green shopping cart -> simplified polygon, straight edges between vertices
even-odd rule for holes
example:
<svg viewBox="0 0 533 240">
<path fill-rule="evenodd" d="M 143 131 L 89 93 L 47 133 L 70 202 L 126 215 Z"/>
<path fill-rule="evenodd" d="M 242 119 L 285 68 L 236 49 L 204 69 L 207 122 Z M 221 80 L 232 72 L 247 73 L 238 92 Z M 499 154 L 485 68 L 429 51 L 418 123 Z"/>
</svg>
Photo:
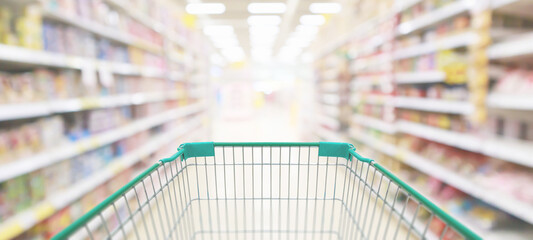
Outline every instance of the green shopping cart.
<svg viewBox="0 0 533 240">
<path fill-rule="evenodd" d="M 173 156 L 161 160 L 145 171 L 54 237 L 53 239 L 482 239 L 375 161 L 359 155 L 351 144 L 323 142 L 317 143 L 204 143 L 184 143 Z"/>
</svg>

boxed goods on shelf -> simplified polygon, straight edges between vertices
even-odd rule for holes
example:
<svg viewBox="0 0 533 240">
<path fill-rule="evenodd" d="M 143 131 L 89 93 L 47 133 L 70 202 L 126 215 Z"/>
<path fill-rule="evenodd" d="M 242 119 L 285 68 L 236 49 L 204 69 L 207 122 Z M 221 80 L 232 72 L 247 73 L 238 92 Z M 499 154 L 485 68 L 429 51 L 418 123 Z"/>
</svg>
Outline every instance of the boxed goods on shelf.
<svg viewBox="0 0 533 240">
<path fill-rule="evenodd" d="M 43 118 L 29 123 L 19 124 L 6 124 L 6 128 L 0 129 L 0 163 L 4 163 L 29 156 L 62 143 L 66 141 L 66 138 L 63 134 L 65 130 L 64 122 L 61 118 L 56 116 L 56 117 Z"/>
</svg>

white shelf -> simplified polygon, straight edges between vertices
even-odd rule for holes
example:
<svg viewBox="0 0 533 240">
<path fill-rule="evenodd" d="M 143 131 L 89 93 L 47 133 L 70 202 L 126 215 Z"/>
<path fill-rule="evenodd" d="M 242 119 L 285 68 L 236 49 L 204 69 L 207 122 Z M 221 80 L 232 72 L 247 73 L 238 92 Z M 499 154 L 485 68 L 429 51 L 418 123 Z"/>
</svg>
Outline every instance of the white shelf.
<svg viewBox="0 0 533 240">
<path fill-rule="evenodd" d="M 115 96 L 95 97 L 83 98 L 60 100 L 56 100 L 44 102 L 35 102 L 8 104 L 4 104 L 0 105 L 0 121 L 3 121 L 34 117 L 50 115 L 56 113 L 74 112 L 100 108 L 108 108 L 122 106 L 135 105 L 170 100 L 179 99 L 178 95 L 176 91 L 170 91 L 166 92 L 139 93 L 133 94 L 124 94 Z"/>
<path fill-rule="evenodd" d="M 462 101 L 454 101 L 438 99 L 423 98 L 409 97 L 394 97 L 394 103 L 395 107 L 400 108 L 412 109 L 431 112 L 438 112 L 454 114 L 461 114 L 465 115 L 470 114 L 474 110 L 474 106 L 468 102 Z"/>
<path fill-rule="evenodd" d="M 403 72 L 397 73 L 394 75 L 395 81 L 397 84 L 413 84 L 434 83 L 440 83 L 444 82 L 446 78 L 446 74 L 444 72 L 438 71 L 421 71 L 417 72 Z"/>
<path fill-rule="evenodd" d="M 46 6 L 43 10 L 43 17 L 62 22 L 73 26 L 114 41 L 128 45 L 131 45 L 156 54 L 160 54 L 163 52 L 163 48 L 147 41 L 123 32 L 121 30 L 106 26 L 92 20 L 90 20 L 76 16 L 70 16 L 70 15 L 47 9 Z"/>
<path fill-rule="evenodd" d="M 390 95 L 367 94 L 365 94 L 361 95 L 357 94 L 358 95 L 352 95 L 352 99 L 351 100 L 352 104 L 357 104 L 361 103 L 377 105 L 393 105 L 393 102 L 394 98 Z"/>
<path fill-rule="evenodd" d="M 123 75 L 135 75 L 147 77 L 161 78 L 165 78 L 166 76 L 165 70 L 152 67 L 139 66 L 126 63 L 104 61 L 102 60 L 71 56 L 62 54 L 36 50 L 27 49 L 19 47 L 0 44 L 0 62 L 6 62 L 53 67 L 75 69 L 84 71 L 89 66 L 94 68 L 94 71 L 105 69 L 113 73 Z"/>
<path fill-rule="evenodd" d="M 483 140 L 482 153 L 489 156 L 511 162 L 526 166 L 533 168 L 533 142 L 529 142 L 509 139 L 488 138 Z"/>
<path fill-rule="evenodd" d="M 397 126 L 399 131 L 419 137 L 427 139 L 432 141 L 466 150 L 476 152 L 480 152 L 482 148 L 482 140 L 478 137 L 467 134 L 455 132 L 425 125 L 423 124 L 405 121 L 402 120 L 397 122 Z"/>
<path fill-rule="evenodd" d="M 426 174 L 440 179 L 448 184 L 453 186 L 462 191 L 510 213 L 528 222 L 533 223 L 533 217 L 531 213 L 533 206 L 527 204 L 507 195 L 485 188 L 474 183 L 470 180 L 440 165 L 413 153 L 397 147 L 396 146 L 379 140 L 369 135 L 351 131 L 351 136 L 374 149 L 390 156 L 398 159 L 416 169 Z M 477 232 L 482 234 L 488 239 L 502 239 L 501 236 L 515 236 L 517 233 L 510 234 L 510 232 L 502 230 L 482 230 L 469 226 Z M 464 223 L 470 222 L 463 217 L 453 215 L 459 220 Z M 497 196 L 503 196 L 501 202 L 497 201 Z M 525 212 L 529 212 L 529 214 L 520 212 L 520 207 Z"/>
<path fill-rule="evenodd" d="M 479 39 L 477 34 L 470 32 L 465 32 L 436 40 L 405 48 L 397 50 L 394 53 L 393 59 L 397 60 L 402 59 L 414 57 L 431 53 L 441 50 L 453 49 L 454 48 L 465 47 L 469 45 L 474 44 Z"/>
<path fill-rule="evenodd" d="M 487 49 L 487 54 L 490 59 L 508 59 L 521 57 L 531 55 L 533 55 L 533 44 L 530 43 L 533 41 L 533 33 L 531 33 L 526 35 L 518 37 L 512 38 L 513 39 L 494 44 Z"/>
<path fill-rule="evenodd" d="M 404 11 L 421 2 L 423 1 L 421 0 L 401 0 L 399 1 L 394 1 L 395 7 L 395 13 L 400 13 Z"/>
<path fill-rule="evenodd" d="M 510 5 L 517 2 L 519 2 L 522 0 L 491 0 L 491 5 L 493 9 L 496 9 Z"/>
<path fill-rule="evenodd" d="M 383 120 L 359 114 L 354 114 L 352 118 L 353 121 L 361 125 L 375 129 L 388 134 L 395 134 L 396 132 L 396 127 L 393 123 L 387 122 Z"/>
<path fill-rule="evenodd" d="M 133 165 L 143 158 L 156 151 L 163 145 L 170 143 L 180 136 L 185 134 L 199 125 L 197 120 L 193 119 L 182 127 L 176 129 L 169 133 L 162 134 L 152 139 L 142 146 L 123 156 L 116 159 L 103 169 L 86 178 L 67 189 L 53 194 L 49 197 L 33 207 L 10 218 L 0 224 L 0 235 L 8 239 L 17 236 L 35 225 L 51 216 L 58 211 L 69 205 L 102 184 L 111 179 L 119 173 Z"/>
<path fill-rule="evenodd" d="M 327 126 L 331 129 L 336 131 L 340 129 L 341 125 L 338 119 L 337 118 L 324 115 L 319 115 L 317 120 L 320 124 Z"/>
<path fill-rule="evenodd" d="M 148 16 L 135 8 L 132 8 L 127 1 L 121 0 L 105 0 L 105 2 L 119 9 L 127 14 L 145 26 L 150 28 L 156 32 L 161 33 L 163 32 L 163 25 L 157 22 L 153 19 Z"/>
<path fill-rule="evenodd" d="M 397 155 L 397 148 L 395 145 L 381 141 L 367 134 L 356 131 L 352 129 L 350 129 L 350 136 L 359 141 L 369 146 L 374 149 L 379 151 L 389 156 L 394 157 Z"/>
<path fill-rule="evenodd" d="M 322 94 L 322 103 L 329 105 L 335 105 L 335 106 L 340 104 L 341 100 L 338 94 Z"/>
<path fill-rule="evenodd" d="M 338 118 L 340 114 L 340 109 L 338 107 L 334 106 L 323 105 L 321 108 L 323 113 L 329 117 Z"/>
<path fill-rule="evenodd" d="M 423 138 L 436 142 L 466 150 L 479 153 L 506 161 L 511 162 L 525 166 L 533 167 L 533 161 L 531 157 L 533 154 L 533 142 L 529 142 L 509 139 L 487 138 L 482 138 L 467 134 L 454 132 L 429 126 L 422 124 L 405 121 L 398 121 L 397 126 L 399 131 Z"/>
<path fill-rule="evenodd" d="M 357 76 L 352 79 L 352 87 L 356 86 L 357 84 L 357 82 L 362 83 L 364 83 L 362 82 L 376 84 L 391 83 L 392 81 L 390 75 L 384 74 L 379 74 L 381 75 Z"/>
<path fill-rule="evenodd" d="M 521 95 L 517 93 L 516 95 L 506 94 L 491 94 L 487 97 L 486 102 L 488 107 L 495 108 L 507 109 L 516 110 L 522 110 L 533 111 L 533 95 Z"/>
<path fill-rule="evenodd" d="M 116 141 L 130 136 L 134 134 L 162 124 L 171 120 L 186 116 L 201 111 L 203 104 L 196 104 L 168 111 L 164 113 L 139 120 L 120 128 L 105 132 L 76 142 L 63 144 L 60 146 L 29 157 L 8 163 L 2 165 L 0 169 L 0 182 L 34 171 L 60 161 L 109 144 Z"/>
<path fill-rule="evenodd" d="M 469 4 L 469 0 L 461 0 L 446 5 L 438 9 L 425 14 L 422 16 L 399 25 L 397 35 L 399 36 L 407 34 L 433 25 L 442 21 L 458 15 L 468 11 L 471 4 Z"/>
<path fill-rule="evenodd" d="M 403 151 L 401 160 L 407 164 L 427 174 L 437 178 L 450 185 L 474 197 L 484 201 L 509 213 L 533 225 L 533 205 L 520 201 L 509 195 L 501 192 L 488 189 L 440 165 L 411 152 L 407 151 Z"/>
</svg>

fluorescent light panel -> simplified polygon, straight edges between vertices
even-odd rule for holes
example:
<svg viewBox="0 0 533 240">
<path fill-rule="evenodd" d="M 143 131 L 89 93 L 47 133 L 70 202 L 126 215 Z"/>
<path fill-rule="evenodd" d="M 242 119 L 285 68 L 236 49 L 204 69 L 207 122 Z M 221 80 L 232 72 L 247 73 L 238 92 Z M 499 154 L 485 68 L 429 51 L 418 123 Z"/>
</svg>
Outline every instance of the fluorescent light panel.
<svg viewBox="0 0 533 240">
<path fill-rule="evenodd" d="M 279 33 L 280 29 L 278 26 L 253 26 L 249 28 L 249 31 L 250 35 L 261 36 L 269 36 L 276 35 Z"/>
<path fill-rule="evenodd" d="M 292 38 L 288 40 L 287 39 L 286 45 L 291 46 L 303 47 L 307 47 L 311 45 L 312 39 L 311 41 L 307 39 L 296 38 Z"/>
<path fill-rule="evenodd" d="M 325 17 L 321 15 L 304 15 L 300 17 L 300 23 L 305 26 L 318 26 L 323 25 L 326 21 Z"/>
<path fill-rule="evenodd" d="M 211 14 L 221 14 L 225 12 L 226 8 L 224 4 L 222 3 L 191 3 L 186 5 L 186 12 L 190 14 L 196 15 Z"/>
<path fill-rule="evenodd" d="M 311 13 L 320 14 L 332 14 L 339 13 L 342 9 L 342 5 L 338 3 L 312 3 L 309 8 L 309 9 Z"/>
<path fill-rule="evenodd" d="M 235 34 L 233 26 L 227 25 L 207 25 L 209 26 L 205 26 L 203 29 L 204 34 L 210 36 L 230 36 Z"/>
<path fill-rule="evenodd" d="M 280 14 L 285 12 L 287 7 L 285 3 L 250 3 L 248 6 L 248 11 L 253 14 Z"/>
<path fill-rule="evenodd" d="M 319 27 L 315 26 L 310 26 L 298 25 L 295 30 L 295 34 L 308 35 L 314 35 L 318 33 L 319 29 Z"/>
<path fill-rule="evenodd" d="M 247 21 L 249 25 L 254 26 L 276 26 L 280 24 L 282 19 L 281 18 L 280 16 L 274 15 L 254 15 L 249 17 L 248 17 Z"/>
</svg>

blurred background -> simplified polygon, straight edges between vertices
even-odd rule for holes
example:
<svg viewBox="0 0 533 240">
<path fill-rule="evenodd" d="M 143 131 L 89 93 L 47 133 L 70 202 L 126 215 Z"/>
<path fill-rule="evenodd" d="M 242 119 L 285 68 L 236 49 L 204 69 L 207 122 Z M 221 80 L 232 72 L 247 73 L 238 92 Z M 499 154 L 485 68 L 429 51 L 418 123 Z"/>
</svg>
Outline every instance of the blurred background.
<svg viewBox="0 0 533 240">
<path fill-rule="evenodd" d="M 160 158 L 173 154 L 180 143 L 194 141 L 339 141 L 352 142 L 361 154 L 376 159 L 461 222 L 487 239 L 531 239 L 533 235 L 533 72 L 533 1 L 525 0 L 207 0 L 0 0 L 0 239 L 47 239 L 67 226 Z"/>
</svg>

